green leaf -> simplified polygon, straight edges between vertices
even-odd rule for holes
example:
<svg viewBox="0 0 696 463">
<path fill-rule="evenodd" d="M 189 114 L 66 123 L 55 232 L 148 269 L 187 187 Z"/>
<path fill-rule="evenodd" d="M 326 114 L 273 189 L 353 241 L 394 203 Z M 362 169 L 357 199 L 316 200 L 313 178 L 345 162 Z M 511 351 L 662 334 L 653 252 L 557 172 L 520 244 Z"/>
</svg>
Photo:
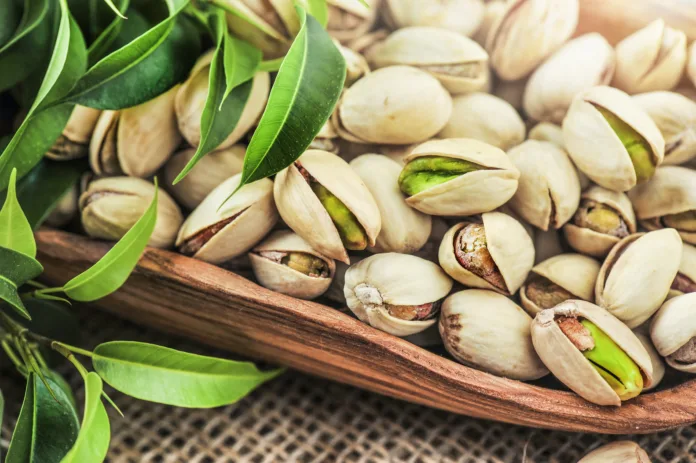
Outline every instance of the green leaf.
<svg viewBox="0 0 696 463">
<path fill-rule="evenodd" d="M 249 145 L 244 161 L 241 186 L 275 174 L 294 162 L 307 148 L 330 116 L 343 88 L 346 72 L 345 61 L 327 33 L 316 20 L 297 8 L 303 25 L 282 64 L 270 94 L 269 101 Z"/>
<path fill-rule="evenodd" d="M 122 16 L 115 17 L 112 21 L 88 48 L 88 62 L 91 67 L 93 65 L 106 55 L 118 38 L 122 36 L 124 27 L 128 28 L 133 25 L 133 22 L 145 22 L 145 28 L 139 33 L 117 47 L 119 48 L 137 37 L 146 31 L 148 27 L 146 22 L 142 16 L 135 10 L 129 10 L 128 15 L 129 21 L 124 21 Z M 130 0 L 120 0 L 118 4 L 120 12 L 127 12 L 130 3 Z M 137 17 L 133 18 L 134 12 Z"/>
<path fill-rule="evenodd" d="M 123 237 L 96 263 L 91 267 L 71 280 L 64 286 L 63 291 L 75 301 L 88 302 L 100 299 L 115 291 L 123 285 L 135 267 L 153 232 L 157 219 L 158 188 L 150 205 L 143 215 Z"/>
<path fill-rule="evenodd" d="M 32 332 L 46 337 L 55 340 L 72 345 L 80 344 L 81 340 L 79 323 L 73 311 L 69 310 L 64 304 L 48 300 L 32 298 L 23 301 L 25 308 L 31 317 L 31 321 L 21 320 L 22 325 Z M 64 360 L 62 356 L 50 348 L 40 345 L 40 350 L 49 365 L 58 365 Z"/>
<path fill-rule="evenodd" d="M 22 285 L 27 281 L 36 277 L 43 272 L 43 268 L 40 263 L 33 258 L 21 253 L 5 247 L 0 247 L 0 299 L 6 302 L 10 305 L 21 315 L 27 319 L 31 319 L 18 294 L 18 287 Z"/>
<path fill-rule="evenodd" d="M 252 79 L 257 71 L 262 58 L 262 51 L 247 42 L 236 38 L 231 35 L 228 28 L 224 26 L 224 70 L 226 82 L 226 89 L 222 99 L 225 101 L 234 88 Z"/>
<path fill-rule="evenodd" d="M 46 387 L 36 375 L 31 373 L 28 378 L 24 400 L 17 423 L 6 457 L 5 463 L 59 463 L 73 445 L 77 438 L 79 427 L 78 417 L 68 397 L 63 390 L 49 375 L 46 379 L 55 395 L 55 400 L 51 395 Z"/>
<path fill-rule="evenodd" d="M 32 228 L 23 212 L 16 195 L 16 168 L 11 172 L 8 190 L 4 204 L 0 212 L 0 246 L 11 249 L 24 254 L 32 258 L 36 258 L 36 245 L 33 234 Z"/>
<path fill-rule="evenodd" d="M 272 60 L 262 61 L 259 66 L 259 70 L 265 72 L 277 72 L 280 68 L 284 59 L 285 58 L 277 58 Z"/>
<path fill-rule="evenodd" d="M 19 25 L 19 22 L 21 18 L 21 12 L 17 1 L 13 0 L 6 0 L 0 4 L 0 48 L 11 39 L 15 31 Z"/>
<path fill-rule="evenodd" d="M 72 390 L 70 386 L 66 380 L 57 372 L 53 370 L 49 370 L 45 372 L 47 377 L 51 379 L 63 392 L 70 401 L 73 409 L 77 410 L 77 404 Z"/>
<path fill-rule="evenodd" d="M 261 372 L 250 362 L 238 362 L 186 353 L 159 346 L 136 342 L 117 341 L 103 344 L 96 347 L 92 358 L 94 369 L 109 385 L 122 392 L 139 399 L 176 406 L 196 408 L 210 408 L 233 403 L 239 400 L 263 383 L 279 375 L 283 370 Z"/>
<path fill-rule="evenodd" d="M 71 463 L 102 462 L 106 457 L 110 440 L 110 426 L 109 419 L 101 399 L 103 386 L 101 378 L 95 372 L 89 372 L 85 378 L 85 402 L 83 418 L 80 431 L 74 446 L 66 456 L 62 459 L 60 463 Z"/>
<path fill-rule="evenodd" d="M 306 10 L 310 15 L 316 19 L 323 28 L 326 28 L 328 21 L 328 11 L 327 0 L 297 0 Z"/>
<path fill-rule="evenodd" d="M 111 9 L 117 16 L 123 19 L 128 19 L 121 12 L 117 6 L 111 1 L 113 0 L 104 0 L 104 1 Z"/>
<path fill-rule="evenodd" d="M 4 414 L 4 399 L 1 389 L 0 392 L 0 429 L 2 429 L 2 426 Z M 2 461 L 2 450 L 0 447 L 0 461 Z"/>
<path fill-rule="evenodd" d="M 223 0 L 223 1 L 214 2 L 216 6 L 252 25 L 267 35 L 282 42 L 286 40 L 284 36 L 269 24 L 242 0 Z"/>
</svg>

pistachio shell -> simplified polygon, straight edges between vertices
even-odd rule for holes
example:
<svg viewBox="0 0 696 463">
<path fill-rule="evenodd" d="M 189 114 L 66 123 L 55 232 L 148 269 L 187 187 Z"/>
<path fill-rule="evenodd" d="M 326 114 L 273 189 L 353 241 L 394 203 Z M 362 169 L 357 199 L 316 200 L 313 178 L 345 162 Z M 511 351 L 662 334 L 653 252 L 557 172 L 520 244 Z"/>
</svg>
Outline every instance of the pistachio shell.
<svg viewBox="0 0 696 463">
<path fill-rule="evenodd" d="M 438 138 L 471 138 L 488 143 L 503 150 L 507 150 L 523 142 L 525 138 L 526 129 L 523 121 L 515 109 L 507 102 L 495 96 L 484 93 L 472 93 L 465 95 L 461 95 L 453 99 L 453 111 L 447 124 L 439 134 Z"/>
<path fill-rule="evenodd" d="M 465 268 L 458 259 L 455 252 L 456 238 L 461 229 L 474 222 L 470 220 L 461 222 L 451 227 L 442 240 L 439 250 L 439 261 L 442 268 L 455 280 L 467 286 L 479 288 L 490 289 L 505 295 L 514 295 L 525 280 L 534 263 L 534 248 L 531 238 L 524 228 L 517 220 L 506 214 L 498 212 L 489 212 L 481 215 L 486 241 L 486 246 L 491 258 L 505 285 L 504 289 L 494 285 L 485 279 Z"/>
<path fill-rule="evenodd" d="M 339 147 L 337 141 L 338 136 L 333 126 L 329 120 L 322 127 L 311 143 L 308 149 L 317 149 L 330 152 L 335 154 L 339 154 Z"/>
<path fill-rule="evenodd" d="M 668 295 L 668 299 L 687 293 L 696 292 L 696 247 L 685 243 L 683 243 L 681 260 L 678 273 L 673 283 Z"/>
<path fill-rule="evenodd" d="M 328 8 L 328 19 L 327 30 L 331 36 L 343 43 L 349 42 L 362 36 L 370 30 L 375 23 L 377 18 L 380 5 L 380 0 L 367 0 L 367 7 L 359 0 L 327 0 Z"/>
<path fill-rule="evenodd" d="M 472 36 L 478 29 L 484 15 L 485 8 L 483 0 L 452 0 L 429 2 L 424 2 L 420 0 L 385 0 L 382 13 L 388 25 L 393 29 L 399 29 L 414 26 L 423 26 L 434 27 L 455 32 L 465 36 Z"/>
<path fill-rule="evenodd" d="M 348 307 L 353 311 L 358 318 L 374 327 L 397 336 L 408 336 L 422 331 L 438 322 L 436 317 L 419 320 L 405 320 L 390 314 L 388 306 L 417 306 L 438 302 L 448 294 L 452 286 L 452 281 L 436 264 L 411 255 L 391 253 L 384 253 L 371 256 L 350 267 L 346 273 L 344 291 Z"/>
<path fill-rule="evenodd" d="M 89 150 L 89 144 L 91 137 L 101 113 L 101 110 L 76 105 L 73 110 L 67 123 L 61 135 L 48 152 L 46 152 L 46 157 L 56 160 L 67 160 L 74 159 L 86 156 Z"/>
<path fill-rule="evenodd" d="M 648 387 L 644 387 L 644 391 L 655 389 L 660 383 L 664 377 L 666 368 L 664 360 L 656 350 L 649 336 L 634 329 L 634 333 L 641 342 L 648 353 L 650 357 L 653 369 L 653 379 L 652 384 Z"/>
<path fill-rule="evenodd" d="M 486 1 L 484 14 L 480 25 L 476 32 L 472 38 L 483 47 L 485 47 L 488 35 L 493 26 L 499 19 L 506 10 L 506 5 L 504 0 L 493 0 L 489 1 Z"/>
<path fill-rule="evenodd" d="M 229 5 L 235 10 L 235 13 L 230 12 L 226 14 L 226 19 L 229 30 L 236 36 L 253 45 L 262 51 L 264 58 L 269 60 L 283 57 L 288 50 L 291 44 L 290 38 L 285 35 L 286 31 L 278 30 L 246 5 L 244 4 L 244 0 L 221 0 L 222 3 Z M 237 11 L 243 14 L 236 14 Z"/>
<path fill-rule="evenodd" d="M 552 143 L 529 140 L 508 151 L 508 156 L 520 172 L 519 186 L 510 202 L 511 208 L 528 222 L 544 231 L 550 228 L 558 229 L 570 219 L 577 209 L 580 199 L 581 188 L 575 168 L 565 151 Z"/>
<path fill-rule="evenodd" d="M 344 293 L 345 279 L 345 275 L 350 266 L 350 265 L 340 261 L 334 261 L 336 267 L 334 276 L 327 290 L 323 296 L 338 304 L 345 306 L 346 302 Z M 354 266 L 364 258 L 357 255 L 351 255 L 350 260 Z M 344 307 L 346 313 L 350 309 Z"/>
<path fill-rule="evenodd" d="M 100 116 L 93 132 L 89 147 L 89 161 L 91 169 L 96 175 L 118 175 L 123 173 L 118 159 L 117 144 L 117 131 L 120 115 L 120 111 L 103 111 Z"/>
<path fill-rule="evenodd" d="M 696 85 L 696 47 L 692 42 L 688 49 L 688 53 L 686 69 L 686 74 L 689 78 L 692 84 Z M 693 90 L 690 86 L 689 89 Z"/>
<path fill-rule="evenodd" d="M 346 63 L 346 77 L 345 86 L 349 87 L 358 80 L 371 72 L 371 70 L 364 56 L 357 52 L 340 44 L 337 40 L 333 41 L 343 56 Z"/>
<path fill-rule="evenodd" d="M 689 362 L 679 361 L 672 357 L 678 350 L 691 342 L 692 338 L 696 337 L 696 326 L 694 314 L 696 310 L 696 293 L 690 293 L 673 298 L 664 303 L 653 319 L 650 328 L 651 339 L 658 353 L 663 356 L 668 364 L 675 369 L 691 373 L 696 373 L 696 357 L 691 348 Z"/>
<path fill-rule="evenodd" d="M 682 250 L 682 243 L 676 231 L 671 228 L 642 234 L 641 233 L 630 235 L 615 245 L 604 262 L 598 276 L 595 288 L 596 302 L 633 329 L 652 316 L 658 309 L 665 299 L 679 268 Z"/>
<path fill-rule="evenodd" d="M 447 351 L 460 362 L 499 376 L 520 380 L 534 380 L 547 375 L 548 371 L 537 355 L 531 342 L 530 327 L 532 319 L 516 304 L 506 297 L 491 291 L 471 289 L 458 292 L 448 297 L 443 304 L 439 324 L 440 333 Z"/>
<path fill-rule="evenodd" d="M 643 28 L 630 35 L 616 45 L 616 71 L 612 85 L 631 94 L 659 90 L 669 90 L 676 86 L 682 75 L 686 62 L 686 37 L 684 32 L 666 26 L 664 20 L 660 18 L 655 20 Z"/>
<path fill-rule="evenodd" d="M 564 149 L 564 145 L 562 128 L 555 124 L 548 122 L 540 122 L 530 129 L 527 137 L 534 140 L 551 142 Z"/>
<path fill-rule="evenodd" d="M 603 446 L 589 453 L 577 463 L 650 463 L 650 459 L 646 452 L 635 443 L 631 441 L 617 441 Z"/>
<path fill-rule="evenodd" d="M 611 387 L 600 375 L 592 364 L 561 330 L 555 320 L 557 316 L 577 317 L 588 320 L 594 324 L 618 345 L 639 367 L 643 375 L 644 388 L 652 385 L 652 365 L 649 355 L 639 340 L 628 327 L 605 310 L 589 302 L 577 300 L 569 300 L 558 305 L 552 309 L 543 310 L 536 315 L 531 328 L 532 340 L 537 353 L 551 373 L 576 393 L 589 401 L 599 405 L 621 405 L 621 399 Z"/>
<path fill-rule="evenodd" d="M 490 211 L 506 203 L 514 194 L 518 186 L 519 172 L 505 153 L 501 150 L 485 143 L 470 139 L 447 139 L 429 141 L 418 146 L 403 160 L 407 163 L 422 156 L 440 156 L 469 161 L 484 167 L 484 169 L 464 174 L 454 179 L 420 192 L 407 198 L 407 204 L 427 214 L 447 216 L 467 216 Z"/>
<path fill-rule="evenodd" d="M 274 226 L 278 218 L 272 195 L 273 182 L 267 179 L 263 179 L 244 186 L 226 201 L 225 200 L 235 191 L 241 180 L 241 174 L 237 174 L 223 182 L 210 192 L 189 216 L 179 230 L 176 244 L 178 248 L 192 247 L 192 257 L 212 263 L 221 263 L 232 259 L 245 253 L 261 240 Z M 195 246 L 191 243 L 196 240 Z"/>
</svg>

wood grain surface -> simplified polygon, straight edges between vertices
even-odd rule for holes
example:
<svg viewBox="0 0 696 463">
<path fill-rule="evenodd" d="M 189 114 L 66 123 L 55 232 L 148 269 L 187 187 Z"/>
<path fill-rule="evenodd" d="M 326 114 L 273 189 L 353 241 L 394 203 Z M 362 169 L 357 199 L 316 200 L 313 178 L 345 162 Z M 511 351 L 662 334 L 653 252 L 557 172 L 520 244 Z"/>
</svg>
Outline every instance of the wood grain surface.
<svg viewBox="0 0 696 463">
<path fill-rule="evenodd" d="M 305 372 L 408 401 L 471 416 L 536 427 L 603 433 L 650 433 L 696 422 L 696 380 L 692 380 L 672 389 L 646 394 L 616 409 L 595 406 L 568 392 L 552 390 L 494 376 L 459 364 L 368 326 L 337 310 L 316 303 L 299 300 L 269 291 L 237 275 L 212 265 L 167 251 L 148 248 L 128 283 L 117 292 L 99 302 L 99 307 L 120 317 L 229 351 L 280 364 Z M 109 245 L 76 235 L 52 230 L 42 230 L 37 234 L 38 258 L 45 268 L 44 278 L 52 284 L 61 285 L 96 261 L 109 249 Z"/>
</svg>

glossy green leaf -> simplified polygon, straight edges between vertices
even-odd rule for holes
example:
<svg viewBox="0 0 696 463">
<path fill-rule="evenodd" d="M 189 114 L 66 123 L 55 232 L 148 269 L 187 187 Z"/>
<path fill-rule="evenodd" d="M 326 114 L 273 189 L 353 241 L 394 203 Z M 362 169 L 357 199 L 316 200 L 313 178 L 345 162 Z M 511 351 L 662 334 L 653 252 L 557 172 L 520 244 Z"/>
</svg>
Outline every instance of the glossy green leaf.
<svg viewBox="0 0 696 463">
<path fill-rule="evenodd" d="M 12 38 L 20 23 L 22 12 L 16 0 L 6 0 L 0 3 L 0 48 Z"/>
<path fill-rule="evenodd" d="M 153 232 L 157 218 L 157 212 L 158 190 L 157 189 L 150 205 L 143 215 L 123 237 L 94 265 L 68 282 L 63 288 L 64 292 L 73 300 L 84 302 L 88 302 L 103 298 L 115 291 L 123 285 L 135 267 Z"/>
<path fill-rule="evenodd" d="M 317 20 L 322 27 L 326 28 L 328 21 L 328 9 L 327 0 L 299 0 L 299 2 L 306 10 L 309 14 Z"/>
<path fill-rule="evenodd" d="M 262 51 L 247 42 L 236 38 L 231 35 L 227 27 L 224 27 L 224 42 L 223 46 L 224 52 L 224 69 L 226 84 L 225 92 L 222 98 L 223 102 L 226 100 L 231 92 L 240 85 L 252 79 L 257 71 L 262 58 Z"/>
<path fill-rule="evenodd" d="M 343 88 L 346 72 L 345 61 L 327 33 L 316 20 L 298 8 L 302 23 L 302 27 L 283 62 L 271 91 L 267 106 L 247 150 L 244 162 L 241 186 L 275 174 L 294 162 L 307 148 L 330 116 Z"/>
<path fill-rule="evenodd" d="M 57 372 L 53 370 L 49 370 L 45 372 L 46 376 L 50 378 L 63 392 L 69 400 L 71 404 L 73 409 L 77 410 L 77 404 L 71 387 L 65 379 Z"/>
<path fill-rule="evenodd" d="M 3 207 L 0 210 L 0 246 L 11 249 L 24 254 L 32 258 L 36 258 L 36 245 L 33 234 L 32 228 L 23 212 L 16 195 L 16 169 L 12 169 L 7 193 Z"/>
<path fill-rule="evenodd" d="M 43 272 L 43 268 L 40 263 L 31 257 L 11 249 L 0 246 L 0 299 L 6 302 L 16 310 L 22 316 L 27 319 L 31 318 L 27 311 L 18 294 L 18 288 L 27 281 L 36 277 Z"/>
<path fill-rule="evenodd" d="M 280 68 L 284 59 L 285 58 L 277 58 L 272 60 L 262 61 L 259 66 L 259 70 L 265 72 L 277 72 Z"/>
<path fill-rule="evenodd" d="M 59 463 L 73 445 L 77 438 L 79 427 L 78 418 L 69 398 L 62 389 L 49 375 L 46 379 L 54 394 L 54 398 L 40 379 L 35 374 L 31 373 L 28 378 L 24 400 L 6 457 L 5 463 Z"/>
<path fill-rule="evenodd" d="M 280 41 L 285 41 L 283 35 L 270 25 L 242 0 L 212 0 L 211 3 L 227 12 L 228 13 L 238 17 L 255 27 L 267 35 Z"/>
<path fill-rule="evenodd" d="M 121 12 L 119 8 L 114 4 L 112 0 L 103 0 L 111 9 L 117 16 L 123 19 L 128 19 Z"/>
<path fill-rule="evenodd" d="M 83 417 L 79 434 L 73 447 L 67 455 L 62 459 L 60 463 L 71 463 L 102 462 L 107 455 L 110 439 L 110 426 L 109 419 L 101 399 L 103 386 L 101 378 L 95 372 L 89 372 L 85 378 L 85 401 Z"/>
<path fill-rule="evenodd" d="M 135 22 L 144 21 L 144 18 L 135 10 L 128 11 L 128 22 L 121 16 L 114 17 L 112 21 L 98 36 L 91 44 L 88 48 L 88 62 L 91 67 L 102 58 L 110 51 L 112 46 L 122 34 L 125 25 L 129 27 Z M 131 2 L 129 0 L 118 0 L 118 7 L 119 11 L 126 13 Z M 147 27 L 140 33 L 134 36 L 121 45 L 121 47 L 146 31 Z M 133 16 L 134 12 L 137 16 L 134 20 Z"/>
<path fill-rule="evenodd" d="M 119 341 L 102 344 L 95 348 L 92 360 L 95 371 L 111 386 L 124 393 L 143 400 L 183 407 L 208 408 L 234 403 L 245 396 L 258 386 L 280 374 L 282 370 L 261 372 L 250 362 L 238 362 L 186 353 L 159 346 L 136 342 Z"/>
</svg>

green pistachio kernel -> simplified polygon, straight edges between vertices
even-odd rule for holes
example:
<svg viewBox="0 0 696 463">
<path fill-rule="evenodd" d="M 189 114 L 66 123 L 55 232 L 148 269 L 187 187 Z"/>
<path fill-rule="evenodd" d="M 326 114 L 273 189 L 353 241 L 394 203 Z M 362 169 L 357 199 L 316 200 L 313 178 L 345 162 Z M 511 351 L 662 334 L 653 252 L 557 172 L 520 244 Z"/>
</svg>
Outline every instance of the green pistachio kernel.
<svg viewBox="0 0 696 463">
<path fill-rule="evenodd" d="M 629 231 L 626 223 L 617 211 L 606 205 L 590 200 L 583 200 L 574 217 L 574 224 L 577 226 L 590 229 L 599 233 L 615 236 L 621 238 L 628 236 Z"/>
<path fill-rule="evenodd" d="M 344 245 L 349 250 L 363 250 L 367 248 L 368 244 L 368 238 L 363 227 L 359 222 L 354 214 L 347 208 L 345 204 L 322 185 L 317 182 L 312 182 L 310 186 L 328 213 L 337 229 Z"/>
<path fill-rule="evenodd" d="M 411 196 L 438 185 L 447 182 L 467 173 L 484 169 L 484 167 L 468 161 L 459 159 L 441 156 L 425 156 L 414 159 L 405 165 L 401 173 L 398 180 L 401 191 L 406 195 Z"/>
<path fill-rule="evenodd" d="M 665 215 L 663 218 L 663 223 L 668 227 L 674 228 L 680 231 L 687 232 L 696 232 L 696 211 L 691 210 L 675 214 Z"/>
<path fill-rule="evenodd" d="M 322 259 L 307 253 L 299 252 L 291 252 L 281 259 L 281 263 L 297 271 L 309 276 L 316 277 L 324 277 L 328 276 L 329 272 L 326 262 Z"/>
</svg>

